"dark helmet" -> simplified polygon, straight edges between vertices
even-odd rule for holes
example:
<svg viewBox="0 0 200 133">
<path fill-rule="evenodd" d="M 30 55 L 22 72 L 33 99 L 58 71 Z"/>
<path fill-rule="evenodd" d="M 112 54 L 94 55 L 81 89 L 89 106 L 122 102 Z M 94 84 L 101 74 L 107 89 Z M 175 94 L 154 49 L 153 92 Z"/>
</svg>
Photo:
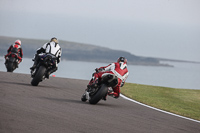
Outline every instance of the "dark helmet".
<svg viewBox="0 0 200 133">
<path fill-rule="evenodd" d="M 117 61 L 118 63 L 121 62 L 127 63 L 127 59 L 124 57 L 119 57 Z"/>
<path fill-rule="evenodd" d="M 57 38 L 56 37 L 52 37 L 54 38 L 51 38 L 50 42 L 52 42 L 59 43 Z"/>
</svg>

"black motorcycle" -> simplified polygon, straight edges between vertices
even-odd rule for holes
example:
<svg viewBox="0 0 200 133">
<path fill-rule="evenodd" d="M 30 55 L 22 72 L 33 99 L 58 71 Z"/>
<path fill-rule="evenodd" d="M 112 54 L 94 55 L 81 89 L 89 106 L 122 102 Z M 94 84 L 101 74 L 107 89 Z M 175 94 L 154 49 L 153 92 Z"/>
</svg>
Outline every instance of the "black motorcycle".
<svg viewBox="0 0 200 133">
<path fill-rule="evenodd" d="M 51 69 L 55 64 L 55 56 L 48 54 L 42 54 L 38 55 L 39 57 L 38 62 L 36 68 L 32 71 L 31 72 L 31 77 L 33 78 L 31 82 L 32 85 L 35 86 L 36 86 L 46 78 L 46 75 L 49 69 Z"/>
<path fill-rule="evenodd" d="M 108 93 L 108 89 L 111 88 L 115 88 L 113 87 L 117 86 L 118 82 L 118 77 L 113 74 L 108 73 L 103 75 L 101 81 L 99 82 L 97 87 L 92 87 L 88 88 L 88 89 L 83 95 L 81 99 L 84 102 L 88 100 L 89 100 L 90 105 L 91 104 L 97 104 L 100 100 L 105 98 L 106 97 Z"/>
<path fill-rule="evenodd" d="M 11 53 L 6 59 L 5 65 L 7 69 L 7 72 L 13 72 L 18 66 L 18 61 L 19 61 L 17 57 L 17 54 L 15 53 Z"/>
</svg>

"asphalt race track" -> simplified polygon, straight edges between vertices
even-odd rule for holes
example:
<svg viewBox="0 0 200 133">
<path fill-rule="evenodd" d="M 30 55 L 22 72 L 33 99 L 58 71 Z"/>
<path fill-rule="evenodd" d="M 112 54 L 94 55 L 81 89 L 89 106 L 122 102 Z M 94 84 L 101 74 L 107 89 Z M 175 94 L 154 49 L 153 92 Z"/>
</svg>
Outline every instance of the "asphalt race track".
<svg viewBox="0 0 200 133">
<path fill-rule="evenodd" d="M 74 79 L 51 77 L 47 80 L 41 83 L 37 87 L 31 86 L 30 82 L 31 80 L 30 75 L 26 74 L 9 73 L 5 72 L 0 72 L 0 133 L 196 133 L 200 132 L 200 123 L 177 117 L 154 110 L 148 108 L 129 101 L 122 98 L 116 99 L 108 96 L 107 101 L 101 101 L 96 105 L 91 105 L 87 102 L 85 103 L 80 100 L 88 81 Z"/>
</svg>

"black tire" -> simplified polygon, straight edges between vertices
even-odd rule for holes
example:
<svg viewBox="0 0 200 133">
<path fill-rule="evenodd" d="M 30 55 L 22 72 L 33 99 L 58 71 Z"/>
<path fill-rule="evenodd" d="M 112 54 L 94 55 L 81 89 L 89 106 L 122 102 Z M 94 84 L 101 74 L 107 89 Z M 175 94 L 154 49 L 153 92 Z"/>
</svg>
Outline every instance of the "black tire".
<svg viewBox="0 0 200 133">
<path fill-rule="evenodd" d="M 46 69 L 44 66 L 40 66 L 39 69 L 33 78 L 31 82 L 31 83 L 33 86 L 37 86 L 38 85 L 41 80 L 42 82 L 42 79 L 45 73 Z"/>
<path fill-rule="evenodd" d="M 90 97 L 89 103 L 92 104 L 96 104 L 106 95 L 108 91 L 108 87 L 104 84 L 102 84 L 100 89 L 96 92 L 96 94 Z"/>
<path fill-rule="evenodd" d="M 14 68 L 13 70 L 14 65 L 13 67 L 14 63 L 12 62 L 8 62 L 7 67 L 7 72 L 13 72 Z"/>
</svg>

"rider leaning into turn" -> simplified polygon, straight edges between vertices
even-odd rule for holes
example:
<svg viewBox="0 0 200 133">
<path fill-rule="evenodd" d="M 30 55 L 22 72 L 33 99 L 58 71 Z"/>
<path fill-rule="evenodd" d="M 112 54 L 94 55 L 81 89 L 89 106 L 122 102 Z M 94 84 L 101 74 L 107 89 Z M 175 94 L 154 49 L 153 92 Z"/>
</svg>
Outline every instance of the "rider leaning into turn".
<svg viewBox="0 0 200 133">
<path fill-rule="evenodd" d="M 109 91 L 108 94 L 109 95 L 115 97 L 113 98 L 118 98 L 120 94 L 120 87 L 122 87 L 124 85 L 129 73 L 127 67 L 127 59 L 125 57 L 122 57 L 118 58 L 117 62 L 104 67 L 101 67 L 96 70 L 98 72 L 94 73 L 94 74 L 88 85 L 88 87 L 93 87 L 97 86 L 97 85 L 101 79 L 101 78 L 104 73 L 110 73 L 116 75 L 118 78 L 118 84 L 117 86 L 113 88 L 113 91 Z M 105 98 L 104 100 L 106 100 Z"/>
<path fill-rule="evenodd" d="M 53 37 L 54 38 L 51 38 L 50 42 L 46 43 L 40 48 L 38 49 L 34 59 L 33 58 L 34 62 L 33 66 L 29 69 L 33 70 L 35 69 L 39 59 L 38 55 L 41 53 L 51 54 L 51 55 L 55 56 L 55 65 L 47 72 L 46 77 L 49 78 L 49 75 L 54 72 L 58 69 L 58 65 L 56 65 L 60 62 L 61 58 L 61 48 L 59 44 L 57 43 L 59 43 L 57 38 Z"/>
<path fill-rule="evenodd" d="M 14 44 L 9 47 L 7 51 L 8 54 L 5 55 L 5 59 L 7 59 L 7 58 L 11 53 L 15 53 L 16 54 L 19 61 L 18 60 L 18 65 L 22 60 L 23 56 L 23 52 L 21 46 L 21 41 L 20 40 L 16 40 Z"/>
</svg>

